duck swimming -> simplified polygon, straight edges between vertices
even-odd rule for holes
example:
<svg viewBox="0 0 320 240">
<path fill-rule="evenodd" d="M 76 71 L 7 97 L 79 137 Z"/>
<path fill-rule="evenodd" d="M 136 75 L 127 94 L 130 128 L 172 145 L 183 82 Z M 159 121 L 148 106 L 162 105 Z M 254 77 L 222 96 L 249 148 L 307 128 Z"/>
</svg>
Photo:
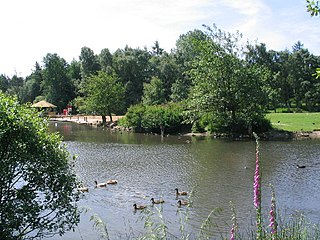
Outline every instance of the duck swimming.
<svg viewBox="0 0 320 240">
<path fill-rule="evenodd" d="M 179 192 L 178 188 L 176 188 L 175 191 L 176 191 L 176 195 L 188 195 L 188 192 L 184 191 Z"/>
<path fill-rule="evenodd" d="M 178 200 L 178 205 L 179 207 L 189 205 L 189 202 L 180 200 Z"/>
<path fill-rule="evenodd" d="M 153 198 L 151 198 L 152 205 L 153 204 L 159 204 L 164 203 L 164 200 L 163 199 L 157 200 L 156 200 Z"/>
<path fill-rule="evenodd" d="M 110 184 L 117 184 L 119 182 L 116 180 L 109 180 L 105 183 Z"/>
<path fill-rule="evenodd" d="M 89 192 L 89 188 L 87 187 L 78 187 L 77 190 L 81 192 Z"/>
<path fill-rule="evenodd" d="M 146 208 L 146 206 L 142 205 L 138 205 L 135 203 L 133 204 L 134 210 L 141 210 Z"/>
<path fill-rule="evenodd" d="M 105 183 L 98 183 L 97 181 L 93 181 L 95 182 L 95 187 L 98 188 L 96 187 L 101 188 L 105 187 L 108 185 Z"/>
</svg>

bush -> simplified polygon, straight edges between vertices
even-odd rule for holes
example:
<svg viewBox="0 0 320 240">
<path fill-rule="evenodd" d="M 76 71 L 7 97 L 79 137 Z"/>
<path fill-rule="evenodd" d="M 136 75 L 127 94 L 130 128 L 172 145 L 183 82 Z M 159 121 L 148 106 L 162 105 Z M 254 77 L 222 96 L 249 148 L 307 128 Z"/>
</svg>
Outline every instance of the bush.
<svg viewBox="0 0 320 240">
<path fill-rule="evenodd" d="M 213 118 L 211 114 L 204 114 L 201 118 L 194 122 L 193 122 L 191 131 L 195 133 L 200 133 L 205 132 L 207 131 L 212 133 L 213 132 L 217 130 L 217 129 L 215 126 L 215 121 Z"/>
<path fill-rule="evenodd" d="M 272 125 L 270 120 L 265 118 L 261 118 L 263 119 L 255 119 L 253 122 L 253 124 L 252 128 L 253 132 L 262 133 L 262 132 L 266 132 L 272 129 Z"/>
<path fill-rule="evenodd" d="M 172 104 L 148 106 L 144 105 L 139 105 L 131 106 L 126 114 L 124 119 L 119 124 L 126 127 L 132 127 L 137 132 L 153 132 L 160 133 L 164 134 L 164 131 L 169 132 L 178 132 L 184 124 L 183 123 L 184 118 L 183 115 L 183 109 L 181 105 L 176 103 L 170 103 Z"/>
<path fill-rule="evenodd" d="M 146 108 L 144 105 L 140 104 L 132 106 L 128 109 L 128 110 L 124 118 L 123 117 L 119 123 L 119 125 L 126 127 L 132 127 L 136 132 L 140 132 L 143 131 L 142 124 L 142 120 L 144 113 L 145 115 Z"/>
</svg>

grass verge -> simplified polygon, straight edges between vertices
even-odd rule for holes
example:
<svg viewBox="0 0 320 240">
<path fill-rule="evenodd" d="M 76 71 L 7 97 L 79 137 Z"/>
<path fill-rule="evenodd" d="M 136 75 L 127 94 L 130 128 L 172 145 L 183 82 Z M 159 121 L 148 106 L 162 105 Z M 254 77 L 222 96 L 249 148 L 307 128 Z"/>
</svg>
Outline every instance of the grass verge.
<svg viewBox="0 0 320 240">
<path fill-rule="evenodd" d="M 280 130 L 293 131 L 313 131 L 317 129 L 320 130 L 320 113 L 267 113 L 266 118 L 270 120 L 272 124 L 273 127 Z"/>
</svg>

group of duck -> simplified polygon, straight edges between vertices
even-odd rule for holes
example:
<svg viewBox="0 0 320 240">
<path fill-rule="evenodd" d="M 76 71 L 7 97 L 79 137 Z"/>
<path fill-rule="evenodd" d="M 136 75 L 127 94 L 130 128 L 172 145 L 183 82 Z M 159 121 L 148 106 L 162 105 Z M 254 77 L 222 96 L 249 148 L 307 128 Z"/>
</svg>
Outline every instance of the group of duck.
<svg viewBox="0 0 320 240">
<path fill-rule="evenodd" d="M 103 188 L 108 186 L 106 185 L 113 185 L 118 183 L 118 181 L 116 180 L 108 180 L 108 181 L 101 183 L 96 182 L 98 181 L 94 181 L 95 185 L 95 188 Z M 80 192 L 89 192 L 89 188 L 87 187 L 79 187 L 76 189 Z"/>
<path fill-rule="evenodd" d="M 106 185 L 114 185 L 118 183 L 118 181 L 113 179 L 105 182 L 99 183 L 96 181 L 94 181 L 95 185 L 95 188 L 104 188 L 108 186 Z M 176 197 L 183 196 L 187 196 L 189 192 L 185 191 L 179 191 L 177 187 L 176 189 L 175 187 Z M 151 198 L 151 201 L 152 205 L 157 204 L 163 204 L 165 201 L 162 199 L 157 199 Z M 148 207 L 145 205 L 138 205 L 135 203 L 133 204 L 134 210 L 142 210 Z M 178 205 L 178 207 L 189 205 L 189 202 L 184 200 L 179 199 L 177 203 Z M 85 192 L 89 192 L 89 188 L 87 187 L 78 187 L 77 190 L 84 193 Z"/>
<path fill-rule="evenodd" d="M 184 191 L 179 191 L 178 188 L 175 189 L 176 193 L 176 197 L 181 196 L 187 196 L 188 194 L 188 192 Z M 145 205 L 138 205 L 135 203 L 133 204 L 134 210 L 142 210 L 144 209 L 148 207 Z M 153 198 L 151 198 L 151 201 L 152 205 L 157 204 L 163 204 L 165 201 L 162 199 L 157 200 Z M 189 205 L 189 202 L 184 200 L 179 199 L 177 203 L 178 203 L 178 207 Z"/>
</svg>

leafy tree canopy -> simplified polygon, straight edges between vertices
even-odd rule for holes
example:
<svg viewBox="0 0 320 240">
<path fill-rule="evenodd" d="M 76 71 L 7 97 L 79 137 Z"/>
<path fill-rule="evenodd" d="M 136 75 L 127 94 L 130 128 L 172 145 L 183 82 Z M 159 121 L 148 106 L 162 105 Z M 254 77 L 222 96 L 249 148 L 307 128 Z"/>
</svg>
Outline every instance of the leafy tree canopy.
<svg viewBox="0 0 320 240">
<path fill-rule="evenodd" d="M 132 105 L 137 104 L 141 102 L 141 98 L 143 94 L 143 83 L 149 81 L 151 77 L 151 70 L 149 66 L 149 61 L 152 55 L 145 49 L 134 49 L 126 46 L 124 50 L 118 49 L 113 55 L 112 62 L 112 66 L 120 78 L 122 83 L 125 85 L 125 106 L 128 107 Z"/>
<path fill-rule="evenodd" d="M 104 125 L 106 122 L 106 116 L 109 116 L 112 122 L 112 113 L 119 113 L 123 111 L 123 105 L 124 95 L 125 89 L 123 85 L 119 80 L 118 76 L 111 68 L 106 72 L 102 71 L 98 71 L 98 75 L 91 75 L 91 77 L 87 78 L 85 83 L 84 90 L 86 92 L 85 101 L 85 106 L 86 110 L 102 116 Z"/>
<path fill-rule="evenodd" d="M 1 74 L 0 77 L 0 89 L 2 92 L 6 92 L 8 88 L 9 84 L 9 80 L 7 76 L 3 74 Z"/>
<path fill-rule="evenodd" d="M 93 50 L 88 47 L 82 47 L 81 49 L 81 53 L 79 57 L 81 64 L 81 74 L 83 79 L 91 75 L 91 74 L 95 74 L 98 70 L 100 70 L 99 60 L 97 56 L 94 54 Z"/>
<path fill-rule="evenodd" d="M 318 16 L 320 12 L 320 6 L 319 1 L 309 0 L 305 1 L 307 2 L 307 10 L 310 14 L 312 16 Z"/>
<path fill-rule="evenodd" d="M 60 135 L 48 133 L 48 126 L 46 120 L 39 118 L 37 113 L 32 109 L 23 105 L 19 105 L 16 99 L 0 93 L 0 159 L 1 163 L 0 174 L 0 239 L 30 239 L 46 237 L 57 234 L 61 235 L 75 227 L 79 220 L 76 203 L 78 199 L 78 195 L 74 190 L 76 187 L 76 178 L 72 171 L 69 159 L 69 155 L 65 148 L 61 143 Z"/>
<path fill-rule="evenodd" d="M 57 106 L 60 110 L 66 108 L 68 103 L 75 97 L 75 91 L 74 86 L 68 74 L 68 66 L 67 62 L 56 54 L 47 54 L 43 61 L 44 61 L 44 74 L 43 79 L 42 86 L 44 90 L 44 94 L 47 100 Z"/>
<path fill-rule="evenodd" d="M 193 85 L 188 102 L 188 114 L 192 122 L 199 121 L 203 116 L 211 115 L 211 131 L 216 130 L 226 132 L 251 132 L 252 128 L 256 121 L 263 118 L 267 102 L 267 95 L 263 88 L 263 84 L 268 75 L 268 71 L 260 66 L 248 64 L 239 57 L 242 55 L 242 48 L 239 44 L 239 34 L 231 34 L 223 32 L 215 27 L 212 29 L 208 27 L 206 33 L 210 38 L 194 42 L 201 53 L 196 57 L 192 63 L 192 68 L 189 73 L 193 82 Z"/>
<path fill-rule="evenodd" d="M 143 104 L 150 105 L 154 105 L 161 104 L 165 102 L 164 91 L 163 85 L 161 81 L 158 77 L 152 77 L 150 83 L 144 83 L 144 94 L 142 98 L 142 100 Z"/>
</svg>

